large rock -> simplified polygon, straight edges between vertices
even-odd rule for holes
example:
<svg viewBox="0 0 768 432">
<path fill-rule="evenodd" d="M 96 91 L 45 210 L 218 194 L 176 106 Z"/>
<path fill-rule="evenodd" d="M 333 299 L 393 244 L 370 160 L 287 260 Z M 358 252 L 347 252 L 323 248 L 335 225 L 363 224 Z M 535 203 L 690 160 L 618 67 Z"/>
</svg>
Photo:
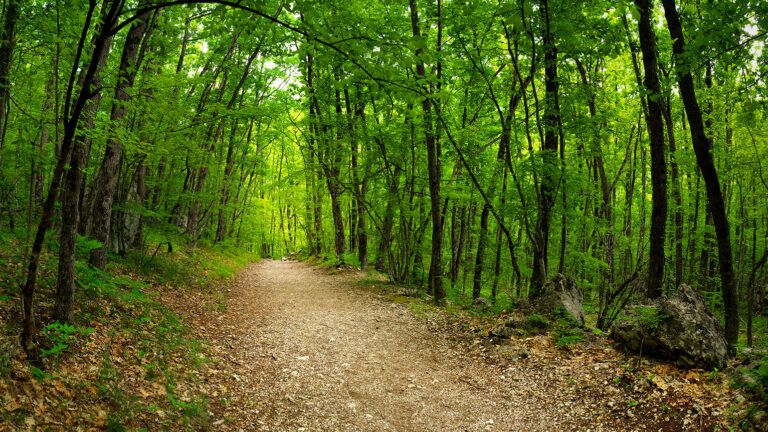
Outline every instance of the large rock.
<svg viewBox="0 0 768 432">
<path fill-rule="evenodd" d="M 675 296 L 662 299 L 655 303 L 629 307 L 625 312 L 625 316 L 615 322 L 611 330 L 611 337 L 621 345 L 634 352 L 674 361 L 680 367 L 712 369 L 725 367 L 727 357 L 727 345 L 718 321 L 709 310 L 703 298 L 690 286 L 682 284 Z"/>
<path fill-rule="evenodd" d="M 580 325 L 584 326 L 583 299 L 583 294 L 576 284 L 574 280 L 561 274 L 556 274 L 544 284 L 541 295 L 534 299 L 532 303 L 536 310 L 540 311 L 546 314 L 556 314 L 560 311 L 565 311 L 574 320 Z"/>
</svg>

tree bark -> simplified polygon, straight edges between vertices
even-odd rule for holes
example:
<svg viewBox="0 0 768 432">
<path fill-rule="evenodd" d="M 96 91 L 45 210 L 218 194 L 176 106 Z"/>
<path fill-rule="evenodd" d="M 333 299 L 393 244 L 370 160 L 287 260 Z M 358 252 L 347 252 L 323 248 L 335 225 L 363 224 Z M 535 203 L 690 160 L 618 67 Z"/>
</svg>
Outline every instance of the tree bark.
<svg viewBox="0 0 768 432">
<path fill-rule="evenodd" d="M 480 226 L 480 231 L 478 235 L 478 243 L 474 270 L 473 275 L 473 285 L 472 296 L 473 300 L 477 299 L 481 296 L 482 282 L 482 275 L 484 264 L 485 251 L 487 242 L 488 230 L 488 224 L 490 212 L 490 206 L 485 204 L 481 213 Z"/>
<path fill-rule="evenodd" d="M 668 97 L 663 111 L 669 145 L 672 188 L 672 194 L 675 206 L 674 211 L 674 226 L 675 230 L 674 235 L 675 263 L 675 288 L 683 283 L 683 268 L 684 264 L 683 255 L 683 237 L 684 233 L 683 220 L 684 219 L 682 197 L 680 186 L 679 173 L 679 168 L 677 160 L 678 156 L 674 132 L 674 124 L 672 118 L 670 105 L 672 100 Z"/>
<path fill-rule="evenodd" d="M 12 64 L 13 55 L 16 43 L 16 25 L 19 15 L 19 5 L 18 0 L 8 0 L 5 11 L 0 36 L 0 150 L 4 145 L 10 100 L 10 71 Z"/>
</svg>

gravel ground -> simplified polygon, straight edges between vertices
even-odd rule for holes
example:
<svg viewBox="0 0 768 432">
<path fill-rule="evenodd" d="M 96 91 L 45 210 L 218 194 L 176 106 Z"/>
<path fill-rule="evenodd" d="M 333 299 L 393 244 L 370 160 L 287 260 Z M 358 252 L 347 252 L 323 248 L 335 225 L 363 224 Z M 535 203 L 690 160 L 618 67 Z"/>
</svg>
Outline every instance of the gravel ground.
<svg viewBox="0 0 768 432">
<path fill-rule="evenodd" d="M 626 404 L 633 391 L 613 377 L 624 358 L 604 347 L 595 348 L 596 353 L 566 357 L 537 353 L 536 344 L 545 345 L 546 336 L 526 338 L 526 360 L 489 361 L 484 346 L 458 341 L 404 306 L 356 287 L 357 273 L 329 274 L 328 270 L 293 261 L 261 261 L 240 274 L 230 290 L 225 311 L 198 317 L 202 328 L 216 362 L 204 374 L 215 417 L 212 422 L 215 430 L 272 431 L 431 431 L 712 430 L 711 415 L 689 409 L 694 403 L 683 403 L 681 409 L 660 410 L 648 403 Z M 595 363 L 595 354 L 605 361 Z M 498 346 L 487 350 L 499 352 Z"/>
</svg>

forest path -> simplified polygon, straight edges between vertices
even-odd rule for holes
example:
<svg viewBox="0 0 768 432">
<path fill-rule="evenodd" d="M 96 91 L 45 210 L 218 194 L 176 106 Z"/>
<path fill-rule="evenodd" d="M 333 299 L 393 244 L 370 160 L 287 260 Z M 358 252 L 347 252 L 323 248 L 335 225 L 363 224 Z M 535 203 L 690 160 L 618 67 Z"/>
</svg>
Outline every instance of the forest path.
<svg viewBox="0 0 768 432">
<path fill-rule="evenodd" d="M 566 384 L 551 375 L 551 370 L 522 363 L 512 372 L 484 361 L 442 335 L 430 332 L 424 319 L 416 316 L 404 305 L 385 300 L 356 286 L 357 273 L 334 274 L 301 262 L 265 260 L 253 265 L 239 275 L 230 291 L 228 309 L 212 325 L 227 345 L 214 343 L 212 348 L 238 372 L 219 377 L 221 394 L 212 394 L 225 400 L 223 419 L 214 423 L 228 430 L 294 431 L 499 431 L 616 430 L 600 424 L 606 409 L 582 396 L 571 397 L 561 393 Z"/>
</svg>

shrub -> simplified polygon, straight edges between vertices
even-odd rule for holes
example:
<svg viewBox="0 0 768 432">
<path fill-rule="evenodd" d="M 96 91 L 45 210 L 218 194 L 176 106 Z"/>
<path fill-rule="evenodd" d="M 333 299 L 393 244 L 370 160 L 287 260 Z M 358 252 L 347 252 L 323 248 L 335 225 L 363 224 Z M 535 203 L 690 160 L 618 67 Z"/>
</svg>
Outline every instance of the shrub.
<svg viewBox="0 0 768 432">
<path fill-rule="evenodd" d="M 764 403 L 768 404 L 768 355 L 765 355 L 759 363 L 739 369 L 735 382 L 736 387 L 744 388 L 757 397 Z"/>
<path fill-rule="evenodd" d="M 526 330 L 545 330 L 549 328 L 550 324 L 548 320 L 540 314 L 536 313 L 526 316 L 525 325 Z"/>
</svg>

